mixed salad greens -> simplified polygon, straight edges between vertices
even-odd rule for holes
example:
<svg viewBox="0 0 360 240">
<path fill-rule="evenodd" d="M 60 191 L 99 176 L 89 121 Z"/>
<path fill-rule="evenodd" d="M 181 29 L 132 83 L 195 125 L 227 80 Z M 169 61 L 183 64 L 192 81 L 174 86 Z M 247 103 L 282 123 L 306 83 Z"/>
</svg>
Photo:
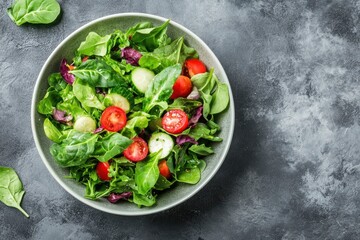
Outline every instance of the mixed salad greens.
<svg viewBox="0 0 360 240">
<path fill-rule="evenodd" d="M 105 197 L 112 203 L 123 199 L 141 206 L 151 206 L 156 203 L 158 193 L 179 183 L 195 184 L 200 180 L 202 171 L 206 165 L 204 157 L 214 153 L 210 143 L 223 140 L 215 135 L 221 130 L 213 116 L 225 110 L 229 102 L 228 85 L 219 81 L 212 68 L 208 71 L 203 62 L 199 60 L 196 50 L 186 45 L 183 37 L 173 40 L 167 34 L 168 21 L 159 26 L 154 26 L 149 22 L 141 22 L 124 31 L 117 30 L 108 35 L 101 36 L 91 31 L 78 48 L 72 61 L 61 60 L 59 73 L 53 73 L 48 79 L 49 87 L 44 97 L 37 105 L 38 112 L 46 116 L 44 123 L 44 130 L 47 137 L 54 142 L 49 150 L 57 164 L 69 170 L 69 177 L 86 186 L 85 197 L 93 200 Z"/>
</svg>

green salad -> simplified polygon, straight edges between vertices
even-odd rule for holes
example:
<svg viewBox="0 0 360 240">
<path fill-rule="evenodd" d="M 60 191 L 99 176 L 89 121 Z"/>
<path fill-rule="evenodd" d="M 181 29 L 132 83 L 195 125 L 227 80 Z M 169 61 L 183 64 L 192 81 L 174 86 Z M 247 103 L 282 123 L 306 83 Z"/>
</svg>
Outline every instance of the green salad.
<svg viewBox="0 0 360 240">
<path fill-rule="evenodd" d="M 221 130 L 214 117 L 225 110 L 229 103 L 229 94 L 227 85 L 219 81 L 212 68 L 208 69 L 200 59 L 195 49 L 187 45 L 184 38 L 172 39 L 167 34 L 168 21 L 157 27 L 149 22 L 141 22 L 124 31 L 117 30 L 108 35 L 103 36 L 91 31 L 78 48 L 71 61 L 62 59 L 59 72 L 51 74 L 48 79 L 49 87 L 44 97 L 37 105 L 38 112 L 46 117 L 44 123 L 45 134 L 53 143 L 50 148 L 50 152 L 57 164 L 69 171 L 68 177 L 86 186 L 85 197 L 94 200 L 106 197 L 111 203 L 122 201 L 132 202 L 139 206 L 153 206 L 160 192 L 180 184 L 195 184 L 199 182 L 202 172 L 206 166 L 206 156 L 214 153 L 211 144 L 223 140 L 216 135 Z"/>
</svg>

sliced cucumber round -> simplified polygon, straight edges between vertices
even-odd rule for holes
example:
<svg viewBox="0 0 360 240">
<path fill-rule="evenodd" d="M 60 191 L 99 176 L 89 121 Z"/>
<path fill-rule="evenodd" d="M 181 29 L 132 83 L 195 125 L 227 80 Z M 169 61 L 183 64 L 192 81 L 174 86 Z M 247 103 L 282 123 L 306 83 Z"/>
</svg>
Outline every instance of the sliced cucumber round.
<svg viewBox="0 0 360 240">
<path fill-rule="evenodd" d="M 174 142 L 171 136 L 165 133 L 159 132 L 157 133 L 152 134 L 148 143 L 150 153 L 154 153 L 160 151 L 158 150 L 162 150 L 162 152 L 160 158 L 165 158 L 169 155 L 172 150 L 174 146 Z"/>
<path fill-rule="evenodd" d="M 96 121 L 92 118 L 88 116 L 81 116 L 77 118 L 74 124 L 74 128 L 76 131 L 83 132 L 93 132 L 96 128 Z"/>
<path fill-rule="evenodd" d="M 127 89 L 123 87 L 116 87 L 112 89 L 111 89 L 109 95 L 108 93 L 104 99 L 104 104 L 106 107 L 111 106 L 116 106 L 122 108 L 126 113 L 129 112 L 134 102 L 134 97 L 132 93 Z"/>
<path fill-rule="evenodd" d="M 153 79 L 155 75 L 151 70 L 145 68 L 139 67 L 138 67 L 134 69 L 131 74 L 131 78 L 132 84 L 136 90 L 140 93 L 145 93 L 150 83 Z"/>
</svg>

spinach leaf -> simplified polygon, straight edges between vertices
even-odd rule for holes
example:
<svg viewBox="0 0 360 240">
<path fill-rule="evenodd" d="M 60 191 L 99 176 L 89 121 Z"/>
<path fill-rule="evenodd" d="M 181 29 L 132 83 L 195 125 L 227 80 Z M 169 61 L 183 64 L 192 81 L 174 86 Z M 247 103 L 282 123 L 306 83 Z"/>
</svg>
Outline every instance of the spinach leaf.
<svg viewBox="0 0 360 240">
<path fill-rule="evenodd" d="M 50 152 L 54 158 L 57 163 L 62 167 L 79 166 L 85 163 L 88 159 L 95 149 L 95 145 L 98 138 L 98 134 L 84 133 L 79 132 L 72 130 L 68 135 L 66 139 L 65 139 L 60 143 L 54 143 L 50 148 Z"/>
<path fill-rule="evenodd" d="M 229 94 L 227 85 L 224 83 L 219 83 L 212 97 L 212 99 L 210 109 L 210 114 L 217 114 L 225 110 L 229 102 Z"/>
<path fill-rule="evenodd" d="M 107 65 L 105 61 L 98 59 L 90 59 L 83 63 L 75 69 L 69 72 L 79 78 L 85 81 L 89 84 L 94 87 L 112 87 L 120 85 L 126 81 L 116 72 L 115 72 L 111 66 Z"/>
<path fill-rule="evenodd" d="M 197 166 L 196 168 L 186 169 L 182 171 L 180 171 L 177 175 L 177 180 L 180 182 L 191 184 L 195 184 L 198 183 L 201 177 L 201 172 L 199 168 Z"/>
<path fill-rule="evenodd" d="M 45 134 L 48 138 L 54 142 L 58 143 L 61 142 L 62 137 L 62 133 L 57 129 L 49 119 L 50 118 L 46 118 L 44 121 L 44 130 Z"/>
<path fill-rule="evenodd" d="M 170 97 L 173 91 L 172 88 L 176 80 L 181 73 L 182 68 L 180 64 L 175 64 L 177 65 L 171 66 L 166 68 L 156 75 L 145 93 L 145 97 L 143 103 L 143 110 L 148 113 L 156 106 L 160 108 L 160 113 L 168 107 L 166 102 Z"/>
<path fill-rule="evenodd" d="M 150 191 L 145 194 L 140 194 L 135 191 L 133 193 L 133 199 L 134 203 L 138 205 L 139 207 L 144 206 L 150 207 L 156 203 L 156 199 L 155 196 L 152 195 L 151 191 Z"/>
<path fill-rule="evenodd" d="M 111 37 L 111 35 L 109 35 L 101 36 L 94 32 L 90 32 L 86 38 L 86 40 L 82 42 L 77 50 L 79 54 L 90 56 L 96 55 L 97 56 L 104 56 L 107 54 L 108 46 L 109 41 Z"/>
<path fill-rule="evenodd" d="M 17 209 L 23 213 L 26 217 L 30 216 L 22 209 L 20 205 L 25 191 L 23 190 L 23 186 L 18 176 L 14 170 L 10 168 L 0 166 L 0 201 L 1 201 L 6 205 L 10 207 L 13 207 Z"/>
<path fill-rule="evenodd" d="M 115 156 L 119 154 L 129 146 L 132 142 L 129 138 L 125 137 L 118 133 L 110 133 L 103 138 L 98 140 L 95 145 L 95 150 L 93 154 L 93 156 L 102 162 L 105 162 L 109 160 Z"/>
<path fill-rule="evenodd" d="M 204 145 L 206 144 L 203 144 L 199 145 L 193 145 L 189 148 L 189 152 L 190 151 L 199 155 L 204 156 L 210 155 L 214 153 L 214 152 L 211 147 L 208 147 Z"/>
<path fill-rule="evenodd" d="M 158 159 L 159 160 L 161 155 L 161 151 L 157 152 L 149 155 L 146 160 L 141 161 L 136 163 L 135 172 L 135 181 L 137 185 L 139 194 L 144 195 L 149 192 L 151 188 L 153 188 L 157 181 L 159 177 Z"/>
<path fill-rule="evenodd" d="M 27 22 L 34 24 L 47 24 L 53 22 L 57 18 L 60 13 L 60 7 L 59 3 L 55 0 L 15 0 L 12 6 L 6 10 L 9 16 L 14 23 L 19 26 Z"/>
<path fill-rule="evenodd" d="M 96 95 L 95 89 L 88 84 L 84 81 L 84 80 L 77 78 L 73 84 L 73 92 L 76 98 L 80 101 L 83 106 L 96 108 L 102 110 L 106 109 L 105 108 L 105 107 L 99 100 Z"/>
<path fill-rule="evenodd" d="M 160 175 L 159 176 L 159 177 L 154 187 L 155 189 L 160 191 L 170 188 L 173 183 L 174 183 L 172 180 L 172 182 L 165 178 L 164 176 Z"/>
<path fill-rule="evenodd" d="M 70 85 L 66 82 L 64 80 L 60 73 L 54 73 L 50 75 L 48 79 L 48 83 L 50 87 L 53 87 L 53 89 L 59 92 L 63 90 L 67 87 L 71 87 L 71 85 Z"/>
</svg>

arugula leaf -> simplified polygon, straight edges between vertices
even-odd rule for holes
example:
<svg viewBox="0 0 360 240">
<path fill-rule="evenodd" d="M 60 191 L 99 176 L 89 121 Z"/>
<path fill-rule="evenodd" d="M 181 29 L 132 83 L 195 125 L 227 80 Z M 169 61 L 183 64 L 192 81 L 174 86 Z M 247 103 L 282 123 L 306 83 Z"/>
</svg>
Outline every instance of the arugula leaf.
<svg viewBox="0 0 360 240">
<path fill-rule="evenodd" d="M 63 140 L 60 144 L 54 143 L 50 148 L 50 152 L 53 157 L 58 164 L 62 167 L 79 166 L 85 163 L 88 159 L 95 149 L 95 145 L 98 138 L 98 134 L 84 133 L 78 132 L 74 130 L 71 130 L 66 139 Z"/>
<path fill-rule="evenodd" d="M 121 76 L 115 72 L 111 66 L 107 65 L 105 61 L 98 59 L 90 59 L 83 63 L 75 69 L 69 72 L 79 78 L 85 81 L 89 84 L 94 87 L 112 87 L 124 84 L 125 80 Z"/>
<path fill-rule="evenodd" d="M 105 56 L 107 53 L 108 44 L 111 37 L 111 35 L 109 35 L 101 36 L 94 32 L 90 32 L 86 38 L 86 40 L 82 42 L 77 50 L 79 54 L 90 56 L 96 55 L 97 56 Z"/>
<path fill-rule="evenodd" d="M 126 137 L 118 133 L 110 133 L 103 138 L 98 140 L 95 145 L 95 149 L 93 155 L 97 159 L 102 162 L 105 162 L 109 160 L 115 156 L 119 154 L 129 146 L 133 141 Z"/>
<path fill-rule="evenodd" d="M 15 0 L 12 6 L 6 10 L 9 16 L 14 23 L 19 26 L 27 22 L 34 24 L 47 24 L 53 22 L 57 18 L 60 13 L 60 7 L 59 3 L 55 0 Z"/>
<path fill-rule="evenodd" d="M 1 201 L 6 205 L 10 207 L 13 207 L 17 209 L 23 213 L 26 217 L 30 217 L 29 216 L 25 211 L 26 210 L 22 209 L 20 205 L 25 191 L 23 190 L 23 186 L 21 181 L 16 173 L 13 169 L 6 167 L 0 166 L 0 201 Z"/>
<path fill-rule="evenodd" d="M 202 123 L 197 123 L 190 131 L 188 134 L 188 135 L 196 140 L 198 140 L 201 138 L 217 142 L 222 141 L 222 138 L 215 136 L 213 136 L 214 133 L 210 130 L 206 124 Z"/>
<path fill-rule="evenodd" d="M 145 97 L 143 103 L 143 111 L 149 113 L 154 107 L 158 106 L 160 109 L 160 113 L 168 107 L 166 102 L 170 97 L 173 91 L 172 88 L 176 80 L 181 73 L 182 68 L 180 64 L 177 64 L 166 68 L 156 75 L 145 93 Z"/>
<path fill-rule="evenodd" d="M 147 159 L 136 163 L 135 172 L 135 181 L 137 185 L 139 194 L 144 195 L 149 192 L 151 188 L 153 188 L 157 181 L 159 177 L 158 159 L 159 160 L 161 155 L 161 151 L 151 154 L 147 157 Z"/>
<path fill-rule="evenodd" d="M 144 45 L 147 50 L 148 51 L 152 51 L 156 48 L 160 46 L 163 46 L 169 43 L 170 38 L 166 35 L 167 25 L 169 24 L 170 20 L 168 20 L 160 26 L 156 27 L 137 29 L 133 34 L 130 41 L 136 44 L 140 44 Z"/>
<path fill-rule="evenodd" d="M 199 155 L 205 156 L 213 154 L 214 152 L 211 147 L 208 147 L 204 145 L 206 144 L 202 144 L 200 145 L 192 145 L 189 149 L 189 151 L 193 152 Z"/>
<path fill-rule="evenodd" d="M 168 105 L 168 106 L 167 110 L 176 109 L 181 109 L 185 111 L 187 113 L 189 113 L 196 109 L 202 105 L 202 103 L 198 101 L 184 98 L 176 98 L 172 104 Z"/>
<path fill-rule="evenodd" d="M 77 78 L 73 84 L 73 92 L 76 98 L 80 101 L 83 106 L 96 108 L 102 110 L 106 109 L 105 108 L 105 107 L 99 100 L 96 95 L 95 89 L 88 84 L 84 81 L 84 80 Z"/>
</svg>

